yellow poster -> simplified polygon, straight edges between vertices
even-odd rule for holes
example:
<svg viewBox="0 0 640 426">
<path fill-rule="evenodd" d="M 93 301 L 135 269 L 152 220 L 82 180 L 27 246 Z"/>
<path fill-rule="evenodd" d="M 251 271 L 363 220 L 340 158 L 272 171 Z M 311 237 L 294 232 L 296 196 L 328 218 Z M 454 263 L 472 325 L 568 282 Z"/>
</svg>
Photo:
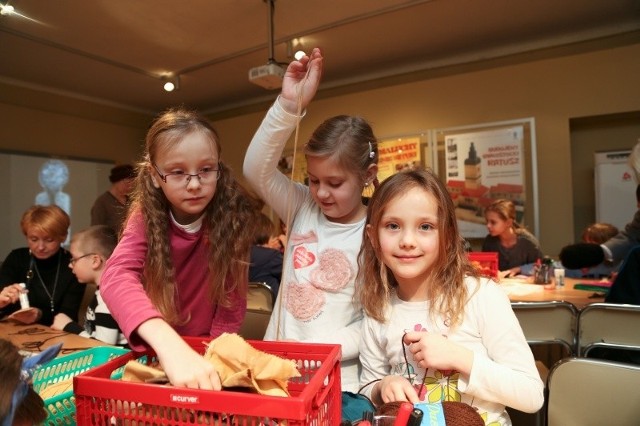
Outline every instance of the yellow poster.
<svg viewBox="0 0 640 426">
<path fill-rule="evenodd" d="M 417 167 L 421 165 L 420 156 L 420 137 L 411 137 L 409 138 L 403 138 L 381 141 L 378 144 L 379 161 L 378 162 L 378 180 L 381 182 L 390 176 L 404 169 Z"/>
</svg>

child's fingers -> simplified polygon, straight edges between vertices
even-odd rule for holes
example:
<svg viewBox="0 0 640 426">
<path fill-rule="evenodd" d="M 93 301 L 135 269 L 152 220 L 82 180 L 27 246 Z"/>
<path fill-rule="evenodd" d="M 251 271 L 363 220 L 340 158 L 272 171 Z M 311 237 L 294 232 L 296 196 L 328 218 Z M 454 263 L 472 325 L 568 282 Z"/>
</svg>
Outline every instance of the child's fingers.
<svg viewBox="0 0 640 426">
<path fill-rule="evenodd" d="M 418 342 L 421 338 L 425 332 L 426 331 L 412 331 L 410 332 L 406 332 L 403 337 L 403 342 L 405 345 L 409 345 L 412 343 Z"/>
</svg>

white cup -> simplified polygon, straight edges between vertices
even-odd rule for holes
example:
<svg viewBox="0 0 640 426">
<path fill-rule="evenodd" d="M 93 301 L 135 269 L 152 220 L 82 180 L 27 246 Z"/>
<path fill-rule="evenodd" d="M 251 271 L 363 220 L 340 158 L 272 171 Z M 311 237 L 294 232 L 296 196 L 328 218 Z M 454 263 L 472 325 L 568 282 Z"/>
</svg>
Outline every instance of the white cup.
<svg viewBox="0 0 640 426">
<path fill-rule="evenodd" d="M 557 287 L 563 287 L 564 285 L 565 271 L 563 268 L 555 268 L 554 271 L 555 282 Z"/>
</svg>

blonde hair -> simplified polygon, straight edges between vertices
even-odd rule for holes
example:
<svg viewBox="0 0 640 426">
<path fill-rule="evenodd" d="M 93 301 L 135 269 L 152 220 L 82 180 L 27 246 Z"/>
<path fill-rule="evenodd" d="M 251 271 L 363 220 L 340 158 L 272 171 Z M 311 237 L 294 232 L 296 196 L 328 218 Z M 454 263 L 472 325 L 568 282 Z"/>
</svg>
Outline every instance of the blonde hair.
<svg viewBox="0 0 640 426">
<path fill-rule="evenodd" d="M 358 259 L 359 266 L 357 296 L 367 315 L 381 322 L 386 322 L 385 309 L 390 301 L 391 289 L 399 286 L 392 272 L 381 260 L 378 229 L 386 206 L 396 198 L 413 188 L 419 188 L 433 195 L 438 202 L 438 228 L 439 240 L 438 255 L 428 281 L 434 284 L 428 287 L 428 297 L 431 302 L 430 316 L 441 315 L 450 326 L 461 323 L 468 294 L 464 282 L 465 276 L 478 276 L 476 271 L 469 262 L 458 230 L 454 205 L 444 185 L 432 171 L 423 169 L 403 171 L 389 177 L 376 189 L 369 203 L 366 222 L 370 230 L 363 240 Z"/>
<path fill-rule="evenodd" d="M 34 205 L 24 212 L 20 222 L 21 230 L 26 237 L 29 231 L 36 230 L 61 242 L 66 240 L 70 223 L 70 219 L 67 213 L 59 207 L 55 205 L 41 206 L 43 205 Z"/>
<path fill-rule="evenodd" d="M 221 149 L 217 133 L 206 119 L 194 111 L 183 108 L 173 108 L 163 113 L 152 123 L 145 140 L 146 154 L 137 166 L 137 173 L 129 216 L 138 211 L 142 212 L 146 229 L 148 248 L 144 268 L 143 285 L 153 303 L 169 323 L 183 324 L 189 321 L 175 308 L 176 292 L 175 271 L 171 260 L 168 230 L 171 226 L 169 214 L 170 205 L 163 191 L 153 185 L 151 170 L 158 153 L 177 147 L 185 136 L 197 132 L 209 139 L 219 156 Z M 256 203 L 235 179 L 226 165 L 220 160 L 215 195 L 205 209 L 203 227 L 209 251 L 208 271 L 210 276 L 209 293 L 211 302 L 226 307 L 230 306 L 230 295 L 237 291 L 246 294 L 248 278 L 249 254 L 255 233 L 254 228 L 258 211 Z"/>
<path fill-rule="evenodd" d="M 585 228 L 582 234 L 582 241 L 597 244 L 602 244 L 620 232 L 617 227 L 611 224 L 607 223 L 595 223 L 590 225 Z"/>
<path fill-rule="evenodd" d="M 94 253 L 99 255 L 105 260 L 110 257 L 117 244 L 117 235 L 113 229 L 106 225 L 95 225 L 82 230 L 74 234 L 70 242 L 77 244 L 84 253 Z"/>
</svg>

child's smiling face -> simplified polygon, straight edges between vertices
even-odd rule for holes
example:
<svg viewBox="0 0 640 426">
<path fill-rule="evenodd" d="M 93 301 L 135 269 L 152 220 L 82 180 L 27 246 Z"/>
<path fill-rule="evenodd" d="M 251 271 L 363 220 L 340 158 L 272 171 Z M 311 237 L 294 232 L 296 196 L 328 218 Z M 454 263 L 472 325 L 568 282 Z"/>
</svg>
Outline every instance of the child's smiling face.
<svg viewBox="0 0 640 426">
<path fill-rule="evenodd" d="M 414 187 L 406 192 L 398 195 L 385 206 L 377 231 L 379 240 L 381 258 L 382 262 L 390 268 L 399 285 L 398 294 L 403 300 L 421 300 L 426 293 L 429 275 L 438 259 L 439 251 L 438 206 L 436 198 L 430 193 L 419 187 Z"/>
</svg>

